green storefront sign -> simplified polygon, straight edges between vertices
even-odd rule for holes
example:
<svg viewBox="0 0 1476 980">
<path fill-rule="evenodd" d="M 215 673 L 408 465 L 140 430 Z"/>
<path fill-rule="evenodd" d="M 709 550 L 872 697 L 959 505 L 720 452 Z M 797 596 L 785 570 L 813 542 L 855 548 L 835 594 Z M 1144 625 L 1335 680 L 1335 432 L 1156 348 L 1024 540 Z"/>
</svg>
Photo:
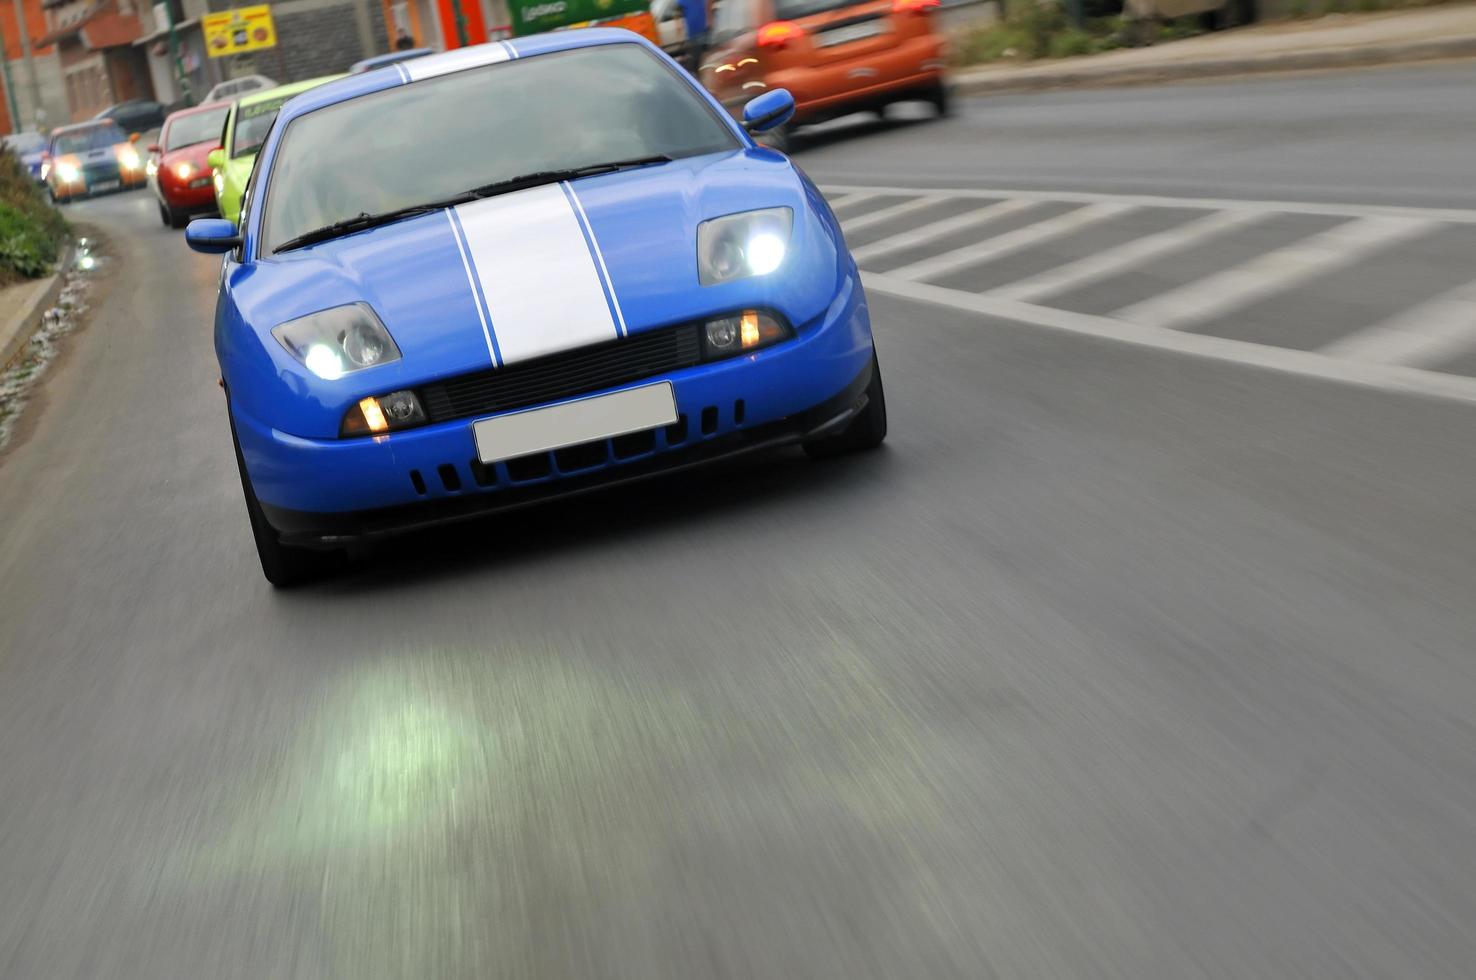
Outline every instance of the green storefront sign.
<svg viewBox="0 0 1476 980">
<path fill-rule="evenodd" d="M 597 20 L 602 20 L 645 11 L 647 7 L 646 0 L 510 0 L 513 36 L 524 36 Z"/>
</svg>

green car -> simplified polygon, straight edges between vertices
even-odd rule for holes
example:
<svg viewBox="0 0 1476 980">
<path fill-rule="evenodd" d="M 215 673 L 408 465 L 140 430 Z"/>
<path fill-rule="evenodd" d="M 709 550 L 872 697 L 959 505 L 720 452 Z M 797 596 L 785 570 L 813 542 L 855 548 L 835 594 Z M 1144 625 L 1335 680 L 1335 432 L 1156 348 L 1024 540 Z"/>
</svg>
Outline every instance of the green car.
<svg viewBox="0 0 1476 980">
<path fill-rule="evenodd" d="M 209 153 L 208 162 L 214 171 L 215 198 L 220 215 L 234 223 L 239 222 L 242 196 L 258 151 L 265 140 L 280 108 L 288 100 L 299 93 L 344 76 L 330 75 L 269 89 L 249 93 L 233 103 L 226 120 L 221 147 Z"/>
</svg>

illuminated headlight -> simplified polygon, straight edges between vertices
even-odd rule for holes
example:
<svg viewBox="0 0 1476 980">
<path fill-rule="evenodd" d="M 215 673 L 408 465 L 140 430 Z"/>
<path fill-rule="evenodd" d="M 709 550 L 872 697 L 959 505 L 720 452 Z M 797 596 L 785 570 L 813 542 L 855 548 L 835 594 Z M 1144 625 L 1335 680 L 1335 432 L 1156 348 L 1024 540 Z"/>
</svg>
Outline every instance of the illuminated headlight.
<svg viewBox="0 0 1476 980">
<path fill-rule="evenodd" d="M 140 166 L 140 160 L 136 152 L 131 149 L 125 149 L 119 153 L 119 162 L 125 169 L 132 170 L 137 170 Z"/>
<path fill-rule="evenodd" d="M 49 161 L 43 161 L 40 170 L 40 177 L 43 181 L 46 180 L 51 170 L 51 165 Z"/>
<path fill-rule="evenodd" d="M 787 325 L 776 317 L 764 311 L 746 310 L 733 315 L 709 320 L 704 324 L 703 341 L 705 359 L 714 360 L 752 351 L 771 345 L 789 337 L 790 331 Z"/>
<path fill-rule="evenodd" d="M 56 173 L 59 179 L 63 183 L 72 183 L 79 179 L 80 173 L 78 169 L 75 165 L 68 163 L 60 163 L 56 165 Z"/>
<path fill-rule="evenodd" d="M 363 398 L 348 410 L 344 418 L 340 434 L 345 437 L 380 434 L 398 429 L 408 428 L 424 424 L 428 419 L 415 393 L 408 389 L 378 396 Z"/>
<path fill-rule="evenodd" d="M 335 380 L 349 373 L 397 360 L 401 355 L 393 339 L 370 307 L 362 302 L 325 310 L 278 325 L 271 332 L 280 343 L 314 374 L 326 380 Z"/>
<path fill-rule="evenodd" d="M 145 166 L 146 175 L 150 176 L 154 176 L 158 173 L 158 168 L 157 164 L 154 160 L 150 159 Z"/>
<path fill-rule="evenodd" d="M 180 162 L 175 169 L 175 173 L 179 180 L 184 181 L 189 179 L 194 172 L 192 165 L 188 162 Z"/>
<path fill-rule="evenodd" d="M 707 285 L 771 273 L 783 263 L 789 243 L 793 220 L 793 211 L 785 206 L 725 216 L 703 222 L 698 229 L 699 276 L 701 284 Z"/>
</svg>

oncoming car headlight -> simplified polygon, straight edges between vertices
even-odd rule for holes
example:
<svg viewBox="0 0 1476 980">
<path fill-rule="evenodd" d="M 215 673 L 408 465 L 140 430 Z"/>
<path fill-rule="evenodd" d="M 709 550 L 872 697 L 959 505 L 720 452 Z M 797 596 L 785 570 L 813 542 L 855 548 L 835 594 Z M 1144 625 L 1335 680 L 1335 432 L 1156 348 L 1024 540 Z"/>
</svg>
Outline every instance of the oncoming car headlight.
<svg viewBox="0 0 1476 980">
<path fill-rule="evenodd" d="M 401 355 L 394 341 L 375 313 L 367 304 L 361 302 L 327 309 L 283 323 L 272 329 L 273 336 L 295 357 L 314 374 L 326 380 L 334 380 L 352 372 L 398 360 Z"/>
<path fill-rule="evenodd" d="M 699 278 L 703 286 L 772 272 L 783 263 L 791 235 L 794 212 L 788 207 L 776 207 L 720 217 L 705 221 L 698 226 Z"/>
<path fill-rule="evenodd" d="M 56 165 L 56 173 L 60 181 L 64 183 L 71 183 L 76 181 L 80 177 L 80 172 L 76 166 L 72 164 L 63 162 Z"/>
</svg>

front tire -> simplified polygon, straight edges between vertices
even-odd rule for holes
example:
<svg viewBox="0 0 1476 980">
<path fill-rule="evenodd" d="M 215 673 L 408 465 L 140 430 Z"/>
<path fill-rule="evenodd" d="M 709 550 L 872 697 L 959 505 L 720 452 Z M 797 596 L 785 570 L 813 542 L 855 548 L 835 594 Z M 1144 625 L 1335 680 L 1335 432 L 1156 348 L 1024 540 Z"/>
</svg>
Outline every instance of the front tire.
<svg viewBox="0 0 1476 980">
<path fill-rule="evenodd" d="M 827 459 L 842 455 L 874 449 L 882 445 L 888 430 L 886 406 L 883 385 L 877 357 L 873 354 L 871 378 L 866 389 L 867 403 L 843 431 L 835 435 L 810 440 L 803 443 L 803 449 L 813 459 Z"/>
<path fill-rule="evenodd" d="M 286 588 L 320 578 L 343 566 L 343 555 L 335 552 L 322 552 L 283 544 L 275 530 L 268 523 L 250 481 L 232 421 L 233 443 L 251 528 L 260 564 L 265 578 L 276 588 Z"/>
<path fill-rule="evenodd" d="M 927 99 L 932 103 L 939 118 L 950 118 L 954 113 L 954 102 L 951 88 L 946 80 L 940 80 Z"/>
</svg>

